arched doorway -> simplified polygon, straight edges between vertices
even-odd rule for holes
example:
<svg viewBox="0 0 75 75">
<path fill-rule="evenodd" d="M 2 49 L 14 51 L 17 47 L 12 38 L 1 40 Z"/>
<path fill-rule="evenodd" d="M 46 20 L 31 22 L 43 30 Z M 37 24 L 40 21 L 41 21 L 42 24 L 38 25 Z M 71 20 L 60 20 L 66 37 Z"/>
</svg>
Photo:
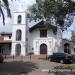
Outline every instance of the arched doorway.
<svg viewBox="0 0 75 75">
<path fill-rule="evenodd" d="M 18 55 L 19 56 L 21 52 L 21 45 L 20 44 L 16 44 L 16 55 Z"/>
<path fill-rule="evenodd" d="M 69 53 L 70 55 L 70 44 L 69 43 L 65 43 L 64 46 L 64 51 L 65 53 Z"/>
<path fill-rule="evenodd" d="M 47 54 L 47 45 L 45 44 L 41 44 L 40 47 L 40 54 Z"/>
</svg>

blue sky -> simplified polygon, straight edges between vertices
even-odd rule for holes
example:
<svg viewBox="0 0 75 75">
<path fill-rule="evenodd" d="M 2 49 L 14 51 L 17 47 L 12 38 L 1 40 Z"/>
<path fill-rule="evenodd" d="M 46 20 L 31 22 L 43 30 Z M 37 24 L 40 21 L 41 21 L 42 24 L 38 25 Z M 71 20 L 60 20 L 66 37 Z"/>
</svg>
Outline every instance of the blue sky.
<svg viewBox="0 0 75 75">
<path fill-rule="evenodd" d="M 2 23 L 2 18 L 0 18 L 0 32 L 11 32 L 12 30 L 12 22 L 10 18 L 7 18 L 7 15 L 5 13 L 6 19 L 5 23 L 6 21 L 6 25 L 4 27 Z M 63 35 L 63 39 L 64 38 L 70 39 L 71 35 L 71 30 L 74 30 L 75 28 L 75 18 L 74 21 L 70 28 L 66 31 L 64 31 Z M 22 3 L 23 7 L 25 8 L 26 6 L 26 8 L 31 5 L 35 3 L 35 0 L 16 0 L 18 1 L 21 3 Z M 10 1 L 10 0 L 9 1 L 10 3 L 11 5 L 12 3 Z M 4 12 L 6 12 L 5 9 Z M 17 2 L 17 4 L 18 4 L 18 3 Z M 24 4 L 25 3 L 27 4 Z M 10 5 L 10 7 L 11 7 L 11 6 Z M 15 0 L 14 0 L 14 1 L 15 1 Z"/>
<path fill-rule="evenodd" d="M 74 20 L 71 26 L 65 31 L 64 30 L 63 37 L 64 38 L 71 39 L 71 31 L 75 31 L 75 18 L 74 16 Z"/>
</svg>

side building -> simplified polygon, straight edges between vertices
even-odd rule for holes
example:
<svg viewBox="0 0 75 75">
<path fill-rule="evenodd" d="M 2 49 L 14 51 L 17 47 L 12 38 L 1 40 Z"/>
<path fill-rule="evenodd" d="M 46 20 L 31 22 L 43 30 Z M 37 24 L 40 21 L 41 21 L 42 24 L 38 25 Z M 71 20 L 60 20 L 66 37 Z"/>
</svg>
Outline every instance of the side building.
<svg viewBox="0 0 75 75">
<path fill-rule="evenodd" d="M 10 55 L 11 51 L 12 41 L 12 33 L 7 33 L 3 32 L 1 33 L 0 34 L 0 53 L 4 55 Z"/>
</svg>

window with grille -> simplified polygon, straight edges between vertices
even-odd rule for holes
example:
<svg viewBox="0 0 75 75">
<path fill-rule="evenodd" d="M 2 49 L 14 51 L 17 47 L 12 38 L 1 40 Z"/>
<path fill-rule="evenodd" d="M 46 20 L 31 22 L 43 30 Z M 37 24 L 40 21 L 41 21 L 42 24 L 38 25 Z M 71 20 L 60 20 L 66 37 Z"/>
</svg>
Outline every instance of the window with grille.
<svg viewBox="0 0 75 75">
<path fill-rule="evenodd" d="M 40 37 L 47 37 L 47 30 L 40 30 Z"/>
</svg>

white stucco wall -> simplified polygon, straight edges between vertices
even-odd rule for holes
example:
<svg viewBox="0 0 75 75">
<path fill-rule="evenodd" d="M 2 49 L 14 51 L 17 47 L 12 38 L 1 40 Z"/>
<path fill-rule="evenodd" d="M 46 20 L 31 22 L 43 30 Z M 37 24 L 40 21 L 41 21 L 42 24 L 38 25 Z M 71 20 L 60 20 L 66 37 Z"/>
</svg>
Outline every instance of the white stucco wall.
<svg viewBox="0 0 75 75">
<path fill-rule="evenodd" d="M 26 27 L 25 29 L 26 25 L 22 25 L 18 26 L 19 25 L 14 25 L 13 27 L 12 36 L 13 34 L 12 39 L 12 50 L 11 55 L 16 55 L 16 53 L 15 48 L 16 44 L 21 44 L 21 54 L 19 54 L 25 56 L 26 52 L 25 54 L 26 46 L 26 29 L 25 31 Z M 20 41 L 16 41 L 16 34 L 17 36 L 16 32 L 17 30 L 21 30 L 22 32 L 22 36 L 21 34 L 22 39 Z"/>
<path fill-rule="evenodd" d="M 26 25 L 26 13 L 24 12 L 14 12 L 13 15 L 13 23 L 14 25 L 17 24 L 18 16 L 21 15 L 22 17 L 21 24 Z"/>
<path fill-rule="evenodd" d="M 57 35 L 53 34 L 53 32 L 49 30 L 47 32 L 47 37 L 45 38 L 40 38 L 40 33 L 39 29 L 35 29 L 35 30 L 29 33 L 28 42 L 28 52 L 34 52 L 35 55 L 40 55 L 40 45 L 44 43 L 45 44 L 47 45 L 47 55 L 50 55 L 54 53 L 54 52 L 58 52 L 57 41 L 58 43 L 57 39 Z M 33 47 L 33 51 L 32 49 Z"/>
<path fill-rule="evenodd" d="M 16 49 L 15 51 L 16 45 L 16 44 L 20 44 L 21 46 L 21 52 L 20 50 L 21 53 L 19 54 L 25 56 L 26 54 L 26 16 L 25 12 L 14 12 L 13 15 L 14 15 L 13 18 L 13 24 L 12 37 L 12 46 L 11 55 L 16 55 Z M 16 40 L 16 34 L 17 36 L 16 32 L 17 30 L 21 30 L 22 34 L 21 35 L 21 40 L 19 41 Z M 21 21 L 22 19 L 21 24 L 19 24 L 17 23 L 18 15 L 21 15 L 22 17 L 22 18 Z"/>
<path fill-rule="evenodd" d="M 62 42 L 62 33 L 63 33 L 60 28 L 58 28 L 57 33 L 57 46 L 58 52 L 64 52 L 63 46 L 61 45 L 63 45 Z"/>
<path fill-rule="evenodd" d="M 15 25 L 14 24 L 12 33 L 13 37 L 12 35 L 12 41 L 16 41 L 16 32 L 17 30 L 21 30 L 22 32 L 22 38 L 21 42 L 25 41 L 26 33 L 26 29 L 25 31 L 26 25 Z"/>
</svg>

